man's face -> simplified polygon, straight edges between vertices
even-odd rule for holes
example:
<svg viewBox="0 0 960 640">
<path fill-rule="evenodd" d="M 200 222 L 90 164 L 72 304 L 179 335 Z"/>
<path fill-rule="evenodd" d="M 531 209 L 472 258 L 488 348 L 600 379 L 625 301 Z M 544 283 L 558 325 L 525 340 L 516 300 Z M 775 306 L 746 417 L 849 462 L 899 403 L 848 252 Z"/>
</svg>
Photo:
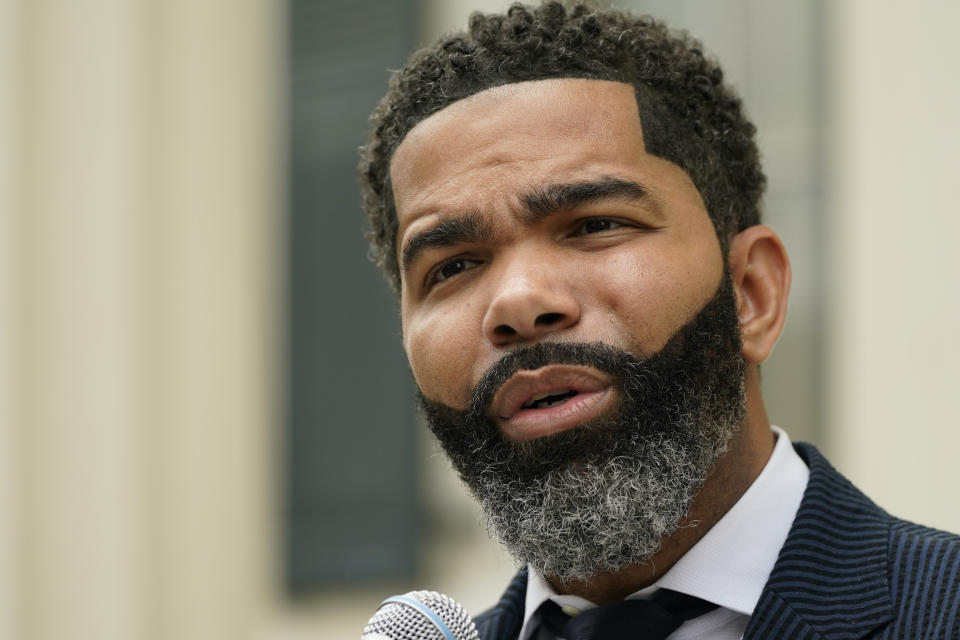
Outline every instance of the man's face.
<svg viewBox="0 0 960 640">
<path fill-rule="evenodd" d="M 517 347 L 543 341 L 600 342 L 645 357 L 657 352 L 717 291 L 723 271 L 723 259 L 715 231 L 696 188 L 680 167 L 645 152 L 641 123 L 631 85 L 573 78 L 519 83 L 487 90 L 451 105 L 418 124 L 398 147 L 390 168 L 399 224 L 397 241 L 402 273 L 402 316 L 404 345 L 417 384 L 428 399 L 465 410 L 481 377 L 500 357 Z M 523 440 L 565 430 L 604 414 L 617 400 L 607 377 L 587 367 L 557 367 L 518 379 L 494 401 L 494 417 L 507 437 Z M 530 398 L 550 391 L 571 392 L 578 393 L 559 405 L 524 409 Z"/>
<path fill-rule="evenodd" d="M 743 416 L 743 371 L 735 296 L 712 225 L 696 190 L 682 169 L 646 153 L 632 88 L 620 83 L 555 79 L 492 89 L 453 105 L 417 125 L 397 150 L 390 172 L 399 216 L 398 253 L 401 257 L 404 342 L 429 423 L 463 478 L 484 507 L 491 527 L 517 558 L 559 578 L 580 578 L 647 560 L 682 517 Z"/>
</svg>

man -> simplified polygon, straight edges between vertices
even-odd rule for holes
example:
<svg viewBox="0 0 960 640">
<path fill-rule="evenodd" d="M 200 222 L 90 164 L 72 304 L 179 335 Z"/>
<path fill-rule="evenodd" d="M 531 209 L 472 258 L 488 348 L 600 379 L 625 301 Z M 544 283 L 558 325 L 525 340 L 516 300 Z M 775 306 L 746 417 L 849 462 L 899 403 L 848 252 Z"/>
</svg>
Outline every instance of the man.
<svg viewBox="0 0 960 640">
<path fill-rule="evenodd" d="M 425 416 L 462 478 L 483 506 L 491 529 L 524 567 L 498 604 L 476 620 L 483 638 L 960 638 L 960 539 L 890 517 L 847 482 L 809 445 L 792 446 L 786 433 L 769 425 L 758 372 L 783 328 L 790 280 L 788 255 L 776 233 L 759 222 L 764 181 L 750 124 L 716 64 L 704 58 L 698 43 L 645 18 L 547 2 L 534 9 L 514 5 L 506 15 L 472 16 L 470 28 L 418 53 L 393 77 L 389 91 L 373 115 L 373 129 L 361 163 L 373 254 L 400 296 L 404 343 Z"/>
</svg>

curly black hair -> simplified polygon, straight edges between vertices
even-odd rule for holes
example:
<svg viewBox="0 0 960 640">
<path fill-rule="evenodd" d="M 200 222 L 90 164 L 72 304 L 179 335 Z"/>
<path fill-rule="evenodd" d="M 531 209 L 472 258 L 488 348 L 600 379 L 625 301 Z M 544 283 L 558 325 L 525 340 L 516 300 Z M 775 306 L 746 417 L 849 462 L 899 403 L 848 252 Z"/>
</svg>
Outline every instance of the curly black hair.
<svg viewBox="0 0 960 640">
<path fill-rule="evenodd" d="M 397 293 L 401 284 L 396 251 L 397 217 L 388 170 L 392 155 L 407 133 L 419 122 L 452 103 L 486 89 L 515 82 L 554 78 L 585 78 L 625 82 L 634 86 L 647 150 L 684 168 L 701 194 L 725 253 L 730 235 L 760 222 L 760 201 L 766 184 L 754 138 L 755 128 L 746 117 L 739 97 L 723 81 L 723 73 L 716 61 L 705 57 L 701 44 L 684 32 L 672 32 L 651 17 L 639 17 L 616 10 L 577 5 L 567 10 L 560 2 L 548 1 L 534 8 L 514 3 L 505 14 L 471 14 L 468 31 L 446 35 L 433 46 L 415 52 L 402 69 L 392 74 L 388 90 L 371 115 L 371 129 L 359 163 L 371 255 Z"/>
</svg>

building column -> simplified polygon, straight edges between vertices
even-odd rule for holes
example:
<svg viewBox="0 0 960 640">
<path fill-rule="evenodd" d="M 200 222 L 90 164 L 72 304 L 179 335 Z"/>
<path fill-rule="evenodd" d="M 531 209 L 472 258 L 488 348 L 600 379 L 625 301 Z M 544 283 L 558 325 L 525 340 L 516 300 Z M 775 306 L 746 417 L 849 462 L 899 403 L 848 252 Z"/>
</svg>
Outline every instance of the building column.
<svg viewBox="0 0 960 640">
<path fill-rule="evenodd" d="M 0 424 L 0 636 L 30 639 L 256 638 L 275 590 L 271 502 L 276 425 L 277 327 L 282 300 L 277 255 L 281 219 L 278 107 L 282 89 L 282 5 L 257 0 L 192 2 L 1 0 L 0 11 L 0 179 Z"/>
<path fill-rule="evenodd" d="M 960 447 L 960 431 L 955 402 L 960 356 L 960 251 L 956 250 L 960 227 L 956 196 L 957 150 L 960 146 L 960 88 L 954 80 L 958 48 L 954 26 L 960 18 L 960 5 L 932 0 L 907 3 L 890 0 L 848 0 L 826 3 L 830 24 L 831 84 L 829 143 L 831 204 L 826 216 L 831 297 L 828 309 L 828 423 L 825 431 L 835 463 L 882 506 L 902 517 L 956 531 L 960 530 L 960 504 L 950 496 L 956 481 L 956 452 Z"/>
</svg>

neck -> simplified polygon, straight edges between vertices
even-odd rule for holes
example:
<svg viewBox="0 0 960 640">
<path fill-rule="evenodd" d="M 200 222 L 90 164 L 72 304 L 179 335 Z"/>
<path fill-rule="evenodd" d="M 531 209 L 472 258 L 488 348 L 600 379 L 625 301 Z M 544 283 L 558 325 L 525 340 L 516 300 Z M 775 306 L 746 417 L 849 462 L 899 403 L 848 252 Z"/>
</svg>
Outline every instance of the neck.
<svg viewBox="0 0 960 640">
<path fill-rule="evenodd" d="M 619 601 L 654 582 L 666 572 L 718 522 L 746 491 L 759 475 L 769 459 L 774 447 L 774 438 L 760 392 L 759 375 L 756 366 L 750 366 L 746 375 L 746 415 L 726 452 L 717 459 L 710 471 L 700 492 L 693 500 L 688 515 L 681 520 L 674 532 L 664 537 L 658 550 L 645 563 L 628 566 L 618 571 L 599 573 L 586 580 L 561 581 L 549 576 L 548 581 L 557 593 L 577 595 L 598 605 Z"/>
</svg>

